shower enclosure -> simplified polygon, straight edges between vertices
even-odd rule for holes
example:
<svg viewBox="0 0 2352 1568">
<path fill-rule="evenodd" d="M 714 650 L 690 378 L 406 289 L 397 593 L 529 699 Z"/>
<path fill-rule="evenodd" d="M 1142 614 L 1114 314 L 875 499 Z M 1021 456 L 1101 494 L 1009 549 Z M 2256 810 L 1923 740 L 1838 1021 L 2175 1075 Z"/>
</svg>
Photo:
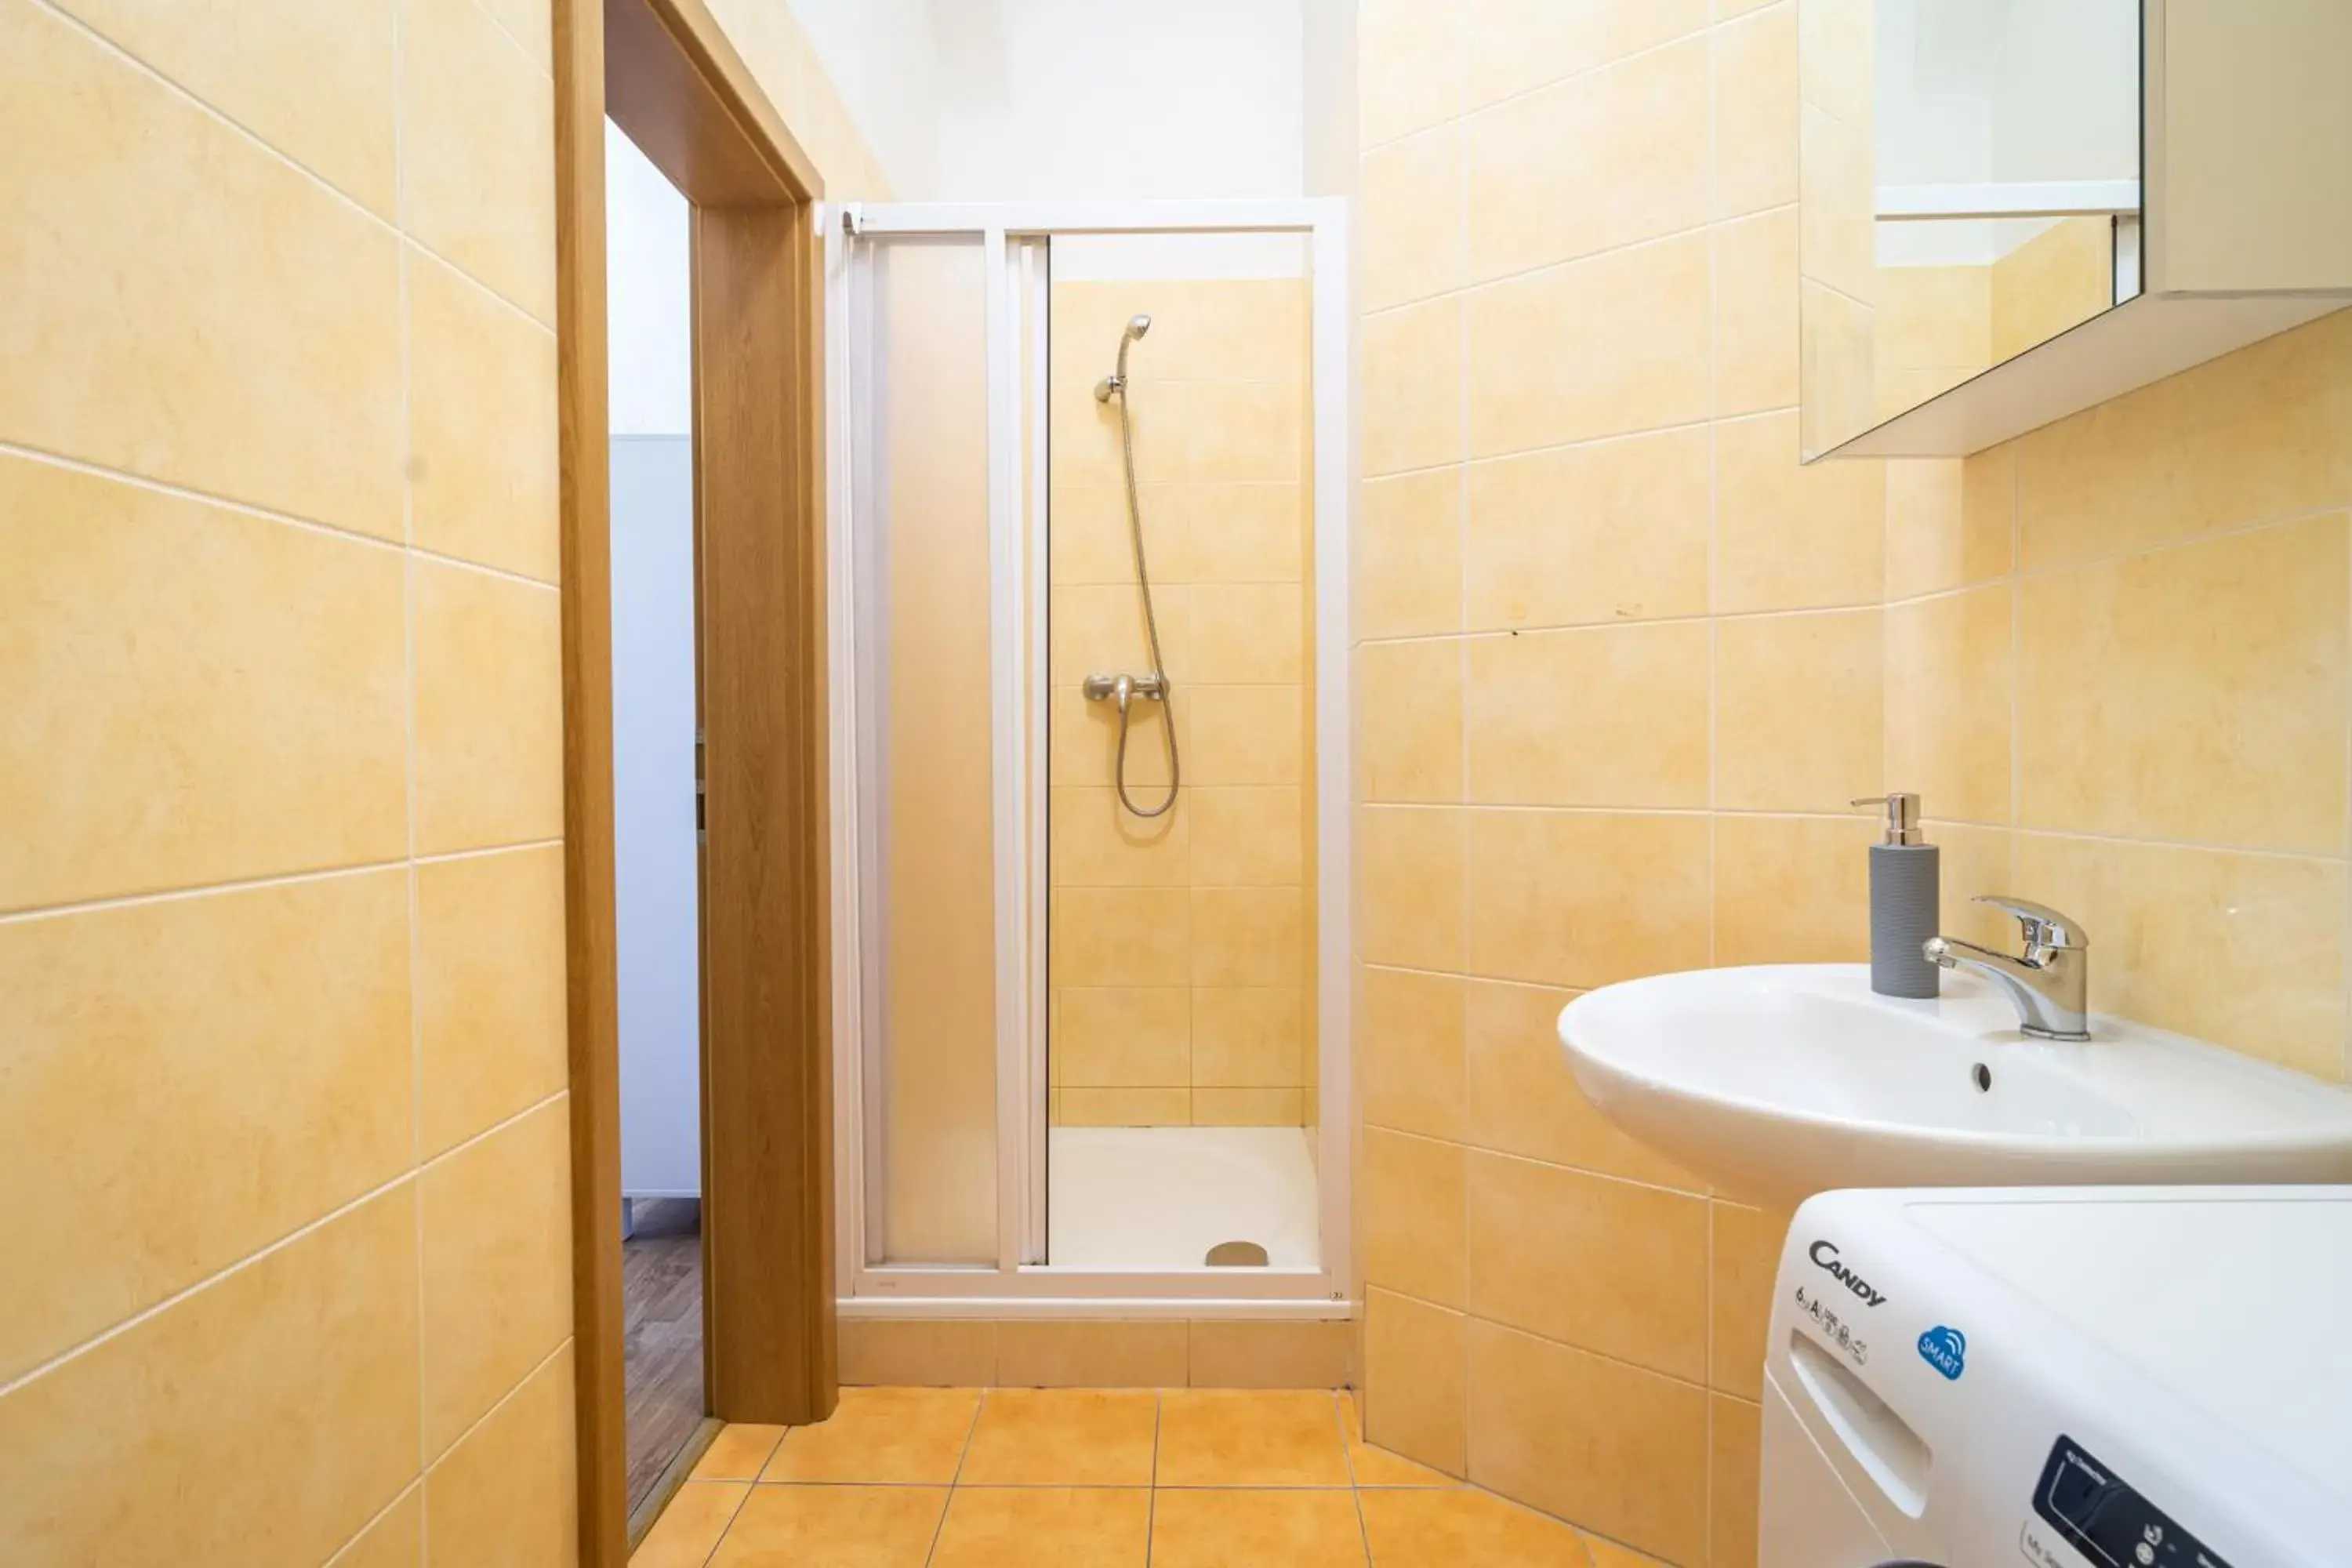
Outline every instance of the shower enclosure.
<svg viewBox="0 0 2352 1568">
<path fill-rule="evenodd" d="M 828 214 L 833 766 L 839 1264 L 845 1313 L 1328 1315 L 1348 1294 L 1347 311 L 1342 204 L 1315 201 L 850 206 Z"/>
</svg>

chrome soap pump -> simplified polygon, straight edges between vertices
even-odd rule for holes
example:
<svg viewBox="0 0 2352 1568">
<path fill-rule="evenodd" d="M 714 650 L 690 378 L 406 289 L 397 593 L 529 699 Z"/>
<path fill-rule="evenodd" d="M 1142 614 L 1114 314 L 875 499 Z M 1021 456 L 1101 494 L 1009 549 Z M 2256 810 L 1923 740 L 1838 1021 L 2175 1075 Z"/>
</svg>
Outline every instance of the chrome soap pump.
<svg viewBox="0 0 2352 1568">
<path fill-rule="evenodd" d="M 1884 805 L 1885 813 L 1883 839 L 1869 849 L 1869 879 L 1872 990 L 1879 994 L 1913 999 L 1934 998 L 1939 994 L 1940 971 L 1923 955 L 1923 944 L 1937 934 L 1939 912 L 1939 850 L 1925 841 L 1920 824 L 1920 796 L 1906 792 L 1854 800 L 1853 805 Z"/>
</svg>

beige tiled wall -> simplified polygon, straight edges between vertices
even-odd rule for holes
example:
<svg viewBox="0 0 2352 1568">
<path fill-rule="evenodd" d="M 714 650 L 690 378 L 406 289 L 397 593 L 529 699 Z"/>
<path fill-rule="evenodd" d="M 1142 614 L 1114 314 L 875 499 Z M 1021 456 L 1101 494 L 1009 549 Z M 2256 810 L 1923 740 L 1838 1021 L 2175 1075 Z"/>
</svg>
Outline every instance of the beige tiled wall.
<svg viewBox="0 0 2352 1568">
<path fill-rule="evenodd" d="M 1053 289 L 1051 409 L 1051 835 L 1054 1121 L 1072 1124 L 1302 1124 L 1307 1114 L 1312 916 L 1304 895 L 1312 809 L 1307 726 L 1311 710 L 1307 462 L 1307 286 L 1303 279 L 1059 281 Z M 1161 646 L 1172 683 L 1184 785 L 1170 813 L 1148 821 L 1123 811 L 1112 787 L 1116 710 L 1082 699 L 1083 677 L 1149 668 L 1121 470 L 1117 406 L 1097 403 L 1092 388 L 1113 366 L 1123 323 L 1140 311 L 1155 322 L 1130 355 L 1136 464 Z M 1140 703 L 1127 752 L 1129 793 L 1140 805 L 1157 805 L 1169 782 L 1161 708 Z"/>
<path fill-rule="evenodd" d="M 1616 1131 L 1577 1094 L 1553 1034 L 1559 1007 L 1582 989 L 1676 966 L 1863 957 L 1869 823 L 1845 802 L 1891 785 L 1925 793 L 1956 929 L 1988 933 L 1964 898 L 2004 888 L 2069 908 L 2094 933 L 2094 1003 L 2336 1077 L 2345 1075 L 2347 506 L 2352 506 L 2352 316 L 2336 317 L 1962 463 L 1798 465 L 1799 1 L 1628 0 L 1572 7 L 1367 0 L 1362 37 L 1363 502 L 1356 531 L 1356 1051 L 1366 1412 L 1370 1437 L 1681 1565 L 1751 1563 L 1762 1331 L 1783 1218 L 1725 1200 Z"/>
<path fill-rule="evenodd" d="M 1149 1321 L 920 1320 L 861 1318 L 841 1322 L 841 1377 L 844 1384 L 885 1385 L 1276 1388 L 1332 1388 L 1347 1384 L 1349 1324 L 1341 1321 Z"/>
<path fill-rule="evenodd" d="M 564 1565 L 574 1552 L 558 621 L 551 30 L 549 0 L 255 0 L 233 7 L 0 0 L 0 204 L 10 214 L 0 306 L 0 1174 L 15 1219 L 0 1347 L 0 1556 L 12 1565 L 179 1563 Z M 830 97 L 800 79 L 787 116 Z"/>
</svg>

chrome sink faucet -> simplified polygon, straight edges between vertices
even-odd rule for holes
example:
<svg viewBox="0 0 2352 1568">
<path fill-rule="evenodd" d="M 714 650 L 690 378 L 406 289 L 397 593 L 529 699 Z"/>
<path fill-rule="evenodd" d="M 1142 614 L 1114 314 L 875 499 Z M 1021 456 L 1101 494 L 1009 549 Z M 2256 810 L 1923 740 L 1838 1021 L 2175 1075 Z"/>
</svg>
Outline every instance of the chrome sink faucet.
<svg viewBox="0 0 2352 1568">
<path fill-rule="evenodd" d="M 1937 936 L 1923 943 L 1923 956 L 1944 969 L 1971 969 L 1991 981 L 2018 1007 L 2021 1033 L 2041 1038 L 2074 1041 L 2090 1039 L 2086 1005 L 2087 941 L 2075 921 L 2048 907 L 2002 895 L 1979 895 L 1974 901 L 1992 904 L 2013 915 L 2021 923 L 2024 953 L 2014 957 L 1955 938 Z"/>
</svg>

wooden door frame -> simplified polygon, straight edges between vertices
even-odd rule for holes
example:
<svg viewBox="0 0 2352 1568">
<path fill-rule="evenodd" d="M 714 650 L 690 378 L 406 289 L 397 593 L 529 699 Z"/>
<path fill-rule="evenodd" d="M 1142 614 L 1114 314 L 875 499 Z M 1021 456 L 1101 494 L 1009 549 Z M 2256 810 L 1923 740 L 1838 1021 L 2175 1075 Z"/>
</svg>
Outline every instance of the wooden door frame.
<svg viewBox="0 0 2352 1568">
<path fill-rule="evenodd" d="M 554 0 L 568 1016 L 580 1561 L 584 1568 L 625 1568 L 627 1560 L 614 894 L 604 122 L 607 113 L 691 203 L 698 705 L 705 742 L 707 839 L 702 869 L 706 1390 L 716 1416 L 790 1425 L 824 1418 L 836 1399 L 833 1268 L 821 239 L 818 174 L 700 0 Z"/>
</svg>

